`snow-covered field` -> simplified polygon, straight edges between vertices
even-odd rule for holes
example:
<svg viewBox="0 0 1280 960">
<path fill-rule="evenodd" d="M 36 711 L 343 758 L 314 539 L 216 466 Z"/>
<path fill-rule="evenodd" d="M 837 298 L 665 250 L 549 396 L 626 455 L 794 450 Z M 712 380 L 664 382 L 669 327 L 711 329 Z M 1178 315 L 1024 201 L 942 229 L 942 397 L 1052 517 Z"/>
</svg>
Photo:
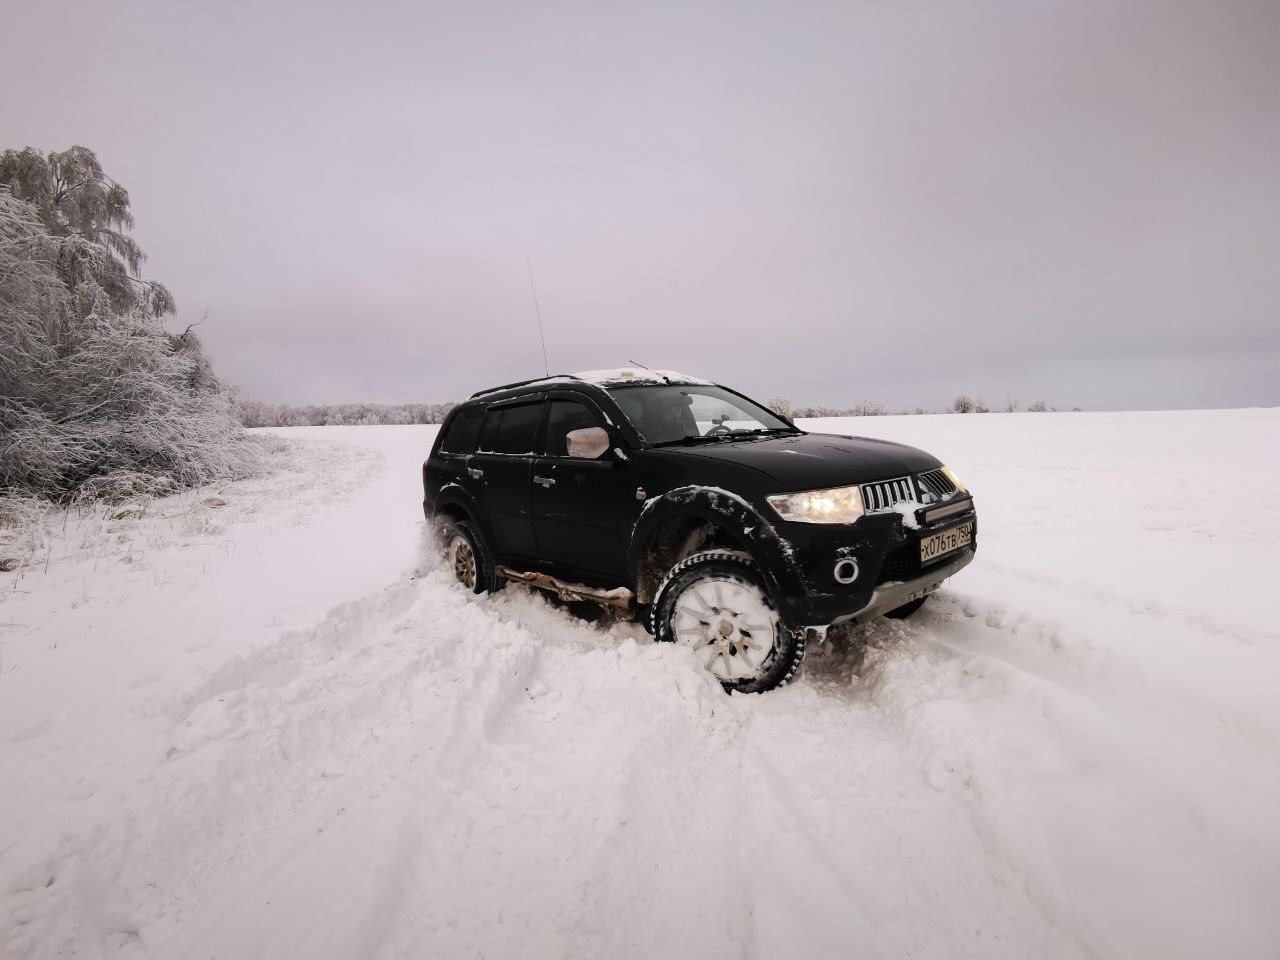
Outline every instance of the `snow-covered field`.
<svg viewBox="0 0 1280 960">
<path fill-rule="evenodd" d="M 0 574 L 0 957 L 510 957 L 968 957 L 1271 958 L 1280 956 L 1280 609 L 1275 583 L 1280 535 L 1280 410 L 1169 413 L 952 416 L 814 422 L 810 427 L 901 439 L 939 454 L 974 490 L 983 520 L 979 558 L 909 622 L 880 621 L 835 647 L 814 649 L 797 684 L 764 696 L 725 696 L 680 649 L 654 646 L 638 628 L 581 622 L 520 587 L 474 600 L 421 556 L 419 466 L 434 427 L 281 429 L 292 442 L 272 476 L 154 503 L 144 516 L 66 518 L 24 572 Z"/>
</svg>

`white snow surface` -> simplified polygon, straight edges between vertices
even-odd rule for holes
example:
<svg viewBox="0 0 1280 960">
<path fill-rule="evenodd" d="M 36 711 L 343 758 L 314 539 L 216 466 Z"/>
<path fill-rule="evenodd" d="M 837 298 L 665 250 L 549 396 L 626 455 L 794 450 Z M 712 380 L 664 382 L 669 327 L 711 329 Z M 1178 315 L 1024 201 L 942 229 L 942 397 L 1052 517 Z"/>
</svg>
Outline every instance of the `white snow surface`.
<svg viewBox="0 0 1280 960">
<path fill-rule="evenodd" d="M 726 696 L 680 647 L 653 644 L 638 626 L 589 624 L 521 586 L 479 599 L 460 590 L 420 547 L 420 465 L 435 428 L 386 426 L 279 429 L 293 443 L 274 475 L 154 503 L 142 518 L 66 520 L 27 570 L 0 578 L 0 957 L 308 958 L 497 957 L 1274 958 L 1280 954 L 1280 608 L 1276 593 L 1280 409 L 1205 412 L 897 417 L 806 423 L 809 428 L 893 438 L 927 449 L 954 467 L 977 498 L 979 555 L 909 622 L 879 621 L 811 654 L 797 683 L 764 696 Z"/>
</svg>

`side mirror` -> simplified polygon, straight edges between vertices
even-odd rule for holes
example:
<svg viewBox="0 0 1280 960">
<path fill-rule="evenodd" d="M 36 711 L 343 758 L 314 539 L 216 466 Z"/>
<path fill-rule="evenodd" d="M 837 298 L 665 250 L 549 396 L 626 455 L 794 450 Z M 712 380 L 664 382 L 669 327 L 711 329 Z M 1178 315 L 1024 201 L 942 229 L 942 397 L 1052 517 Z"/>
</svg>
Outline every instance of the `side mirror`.
<svg viewBox="0 0 1280 960">
<path fill-rule="evenodd" d="M 603 427 L 588 427 L 569 431 L 566 435 L 566 450 L 569 457 L 587 459 L 598 459 L 610 448 L 610 440 L 608 432 Z"/>
</svg>

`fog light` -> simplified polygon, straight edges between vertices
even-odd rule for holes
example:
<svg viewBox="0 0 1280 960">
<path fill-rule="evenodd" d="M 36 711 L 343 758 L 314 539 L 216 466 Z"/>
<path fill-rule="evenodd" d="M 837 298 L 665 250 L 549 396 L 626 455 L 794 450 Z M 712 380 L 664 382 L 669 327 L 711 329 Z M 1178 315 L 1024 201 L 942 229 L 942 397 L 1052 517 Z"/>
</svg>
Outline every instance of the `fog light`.
<svg viewBox="0 0 1280 960">
<path fill-rule="evenodd" d="M 833 576 L 836 581 L 844 586 L 853 583 L 857 578 L 859 574 L 859 567 L 857 561 L 851 558 L 842 558 L 835 563 L 833 570 Z"/>
</svg>

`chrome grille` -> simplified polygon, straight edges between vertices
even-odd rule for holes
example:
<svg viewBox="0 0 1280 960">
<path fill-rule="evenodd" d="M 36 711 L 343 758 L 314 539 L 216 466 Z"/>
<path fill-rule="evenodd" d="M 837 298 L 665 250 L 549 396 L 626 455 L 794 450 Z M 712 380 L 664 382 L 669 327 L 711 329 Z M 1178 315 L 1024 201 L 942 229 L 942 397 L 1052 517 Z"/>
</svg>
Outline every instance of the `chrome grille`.
<svg viewBox="0 0 1280 960">
<path fill-rule="evenodd" d="M 945 500 L 956 492 L 956 486 L 940 468 L 916 475 L 922 492 L 926 497 L 926 502 L 930 499 Z M 932 495 L 931 499 L 928 495 Z"/>
<path fill-rule="evenodd" d="M 890 509 L 898 503 L 915 500 L 915 495 L 909 476 L 860 485 L 861 486 L 866 512 L 876 512 Z"/>
</svg>

